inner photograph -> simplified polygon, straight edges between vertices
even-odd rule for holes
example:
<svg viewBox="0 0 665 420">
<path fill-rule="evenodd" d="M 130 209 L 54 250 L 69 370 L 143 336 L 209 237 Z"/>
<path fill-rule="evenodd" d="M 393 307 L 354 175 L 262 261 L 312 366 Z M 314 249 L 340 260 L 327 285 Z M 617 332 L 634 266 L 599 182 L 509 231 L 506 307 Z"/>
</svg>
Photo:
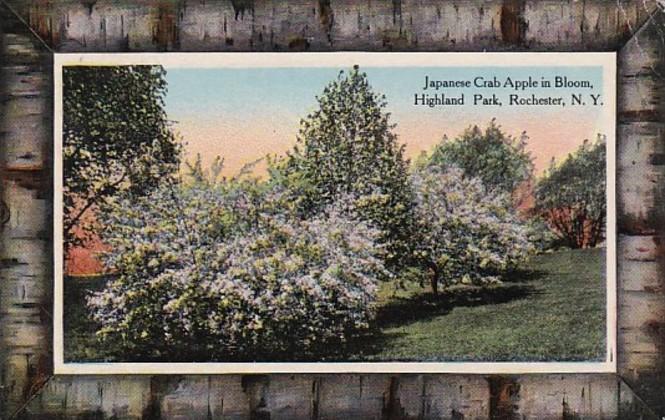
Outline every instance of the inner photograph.
<svg viewBox="0 0 665 420">
<path fill-rule="evenodd" d="M 318 59 L 297 54 L 212 54 L 174 55 L 66 58 L 56 68 L 56 196 L 57 279 L 61 309 L 61 350 L 64 363 L 245 363 L 347 362 L 352 363 L 457 362 L 608 362 L 611 352 L 613 247 L 614 133 L 614 55 L 594 54 L 583 60 L 570 54 L 497 54 L 487 61 L 478 54 L 363 55 L 334 53 Z"/>
</svg>

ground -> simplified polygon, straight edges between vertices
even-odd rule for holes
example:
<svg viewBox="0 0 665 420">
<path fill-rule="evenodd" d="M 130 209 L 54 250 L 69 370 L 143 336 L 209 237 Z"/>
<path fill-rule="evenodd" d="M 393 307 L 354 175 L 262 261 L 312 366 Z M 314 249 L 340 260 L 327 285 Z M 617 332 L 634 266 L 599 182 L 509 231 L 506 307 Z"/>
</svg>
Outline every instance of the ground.
<svg viewBox="0 0 665 420">
<path fill-rule="evenodd" d="M 465 287 L 450 292 L 436 299 L 419 291 L 419 286 L 413 285 L 406 290 L 395 293 L 394 288 L 384 287 L 381 294 L 381 307 L 378 318 L 381 341 L 378 351 L 369 353 L 365 359 L 381 361 L 396 360 L 424 361 L 455 360 L 488 361 L 554 361 L 602 360 L 605 354 L 606 306 L 604 267 L 604 249 L 565 250 L 534 257 L 525 271 L 506 280 L 504 284 L 485 290 Z"/>
<path fill-rule="evenodd" d="M 604 267 L 604 249 L 562 250 L 534 257 L 524 269 L 506 279 L 503 284 L 484 289 L 475 287 L 459 287 L 434 296 L 416 284 L 406 284 L 404 289 L 386 283 L 380 288 L 377 327 L 372 333 L 352 342 L 340 353 L 322 356 L 318 359 L 335 360 L 368 361 L 579 361 L 603 360 L 605 354 L 606 306 Z M 105 280 L 101 277 L 65 278 L 65 360 L 73 361 L 114 360 L 96 340 L 94 334 L 95 326 L 87 317 L 88 313 L 83 304 L 86 290 L 102 288 Z"/>
</svg>

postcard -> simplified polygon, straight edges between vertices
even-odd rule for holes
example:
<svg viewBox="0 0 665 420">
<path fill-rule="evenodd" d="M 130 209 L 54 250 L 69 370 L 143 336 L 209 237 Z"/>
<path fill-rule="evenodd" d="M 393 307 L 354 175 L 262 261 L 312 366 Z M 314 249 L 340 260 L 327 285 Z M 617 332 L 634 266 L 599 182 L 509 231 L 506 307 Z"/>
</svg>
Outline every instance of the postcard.
<svg viewBox="0 0 665 420">
<path fill-rule="evenodd" d="M 104 374 L 109 373 L 440 372 L 460 373 L 613 372 L 616 366 L 616 297 L 615 158 L 616 59 L 614 53 L 144 53 L 136 54 L 55 54 L 54 224 L 55 268 L 54 364 L 56 373 Z"/>
</svg>

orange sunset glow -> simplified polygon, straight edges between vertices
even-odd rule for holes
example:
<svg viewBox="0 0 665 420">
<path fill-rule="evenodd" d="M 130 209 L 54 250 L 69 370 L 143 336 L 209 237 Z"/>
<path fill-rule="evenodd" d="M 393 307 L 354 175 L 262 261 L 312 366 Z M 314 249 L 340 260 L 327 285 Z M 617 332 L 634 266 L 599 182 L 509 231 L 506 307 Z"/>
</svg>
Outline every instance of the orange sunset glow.
<svg viewBox="0 0 665 420">
<path fill-rule="evenodd" d="M 280 118 L 251 120 L 245 124 L 239 125 L 226 123 L 222 120 L 211 121 L 188 119 L 178 121 L 176 128 L 186 143 L 185 150 L 188 160 L 200 153 L 204 164 L 212 162 L 215 156 L 222 156 L 225 160 L 224 175 L 233 176 L 246 164 L 269 155 L 284 155 L 296 142 L 299 126 L 297 116 L 290 119 Z M 533 157 L 537 176 L 546 169 L 552 157 L 559 160 L 578 147 L 586 139 L 594 139 L 598 133 L 596 121 L 582 118 L 564 120 L 564 117 L 549 120 L 537 115 L 515 115 L 496 120 L 506 133 L 518 139 L 524 130 L 529 138 L 527 147 Z M 477 121 L 467 121 L 442 119 L 435 122 L 414 116 L 400 120 L 394 130 L 398 137 L 399 141 L 405 145 L 406 156 L 414 160 L 422 151 L 429 151 L 446 136 L 452 139 L 458 136 L 470 125 L 478 125 L 482 128 L 489 123 L 491 117 Z M 265 169 L 265 163 L 261 162 L 256 167 L 257 174 L 261 174 Z"/>
</svg>

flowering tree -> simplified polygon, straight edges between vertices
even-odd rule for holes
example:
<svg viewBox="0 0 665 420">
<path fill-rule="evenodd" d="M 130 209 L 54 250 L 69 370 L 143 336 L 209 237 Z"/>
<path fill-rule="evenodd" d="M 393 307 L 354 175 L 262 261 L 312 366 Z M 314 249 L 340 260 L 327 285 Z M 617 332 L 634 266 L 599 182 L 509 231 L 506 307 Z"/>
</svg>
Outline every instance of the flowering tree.
<svg viewBox="0 0 665 420">
<path fill-rule="evenodd" d="M 585 141 L 575 152 L 570 154 L 558 164 L 553 160 L 548 170 L 538 182 L 535 191 L 536 204 L 535 212 L 542 217 L 561 241 L 572 248 L 594 247 L 604 238 L 606 215 L 606 144 L 604 136 L 599 135 L 595 142 Z"/>
<path fill-rule="evenodd" d="M 143 198 L 119 200 L 104 213 L 104 239 L 111 249 L 106 255 L 105 263 L 117 272 L 118 277 L 108 282 L 104 290 L 89 297 L 88 304 L 101 328 L 98 336 L 123 353 L 168 360 L 214 359 L 237 360 L 247 357 L 271 359 L 301 357 L 316 348 L 345 340 L 354 333 L 367 327 L 373 316 L 377 278 L 385 275 L 380 246 L 376 246 L 377 231 L 349 217 L 349 210 L 343 199 L 330 204 L 318 216 L 302 221 L 283 211 L 283 194 L 278 191 L 263 191 L 258 183 L 237 181 L 233 183 L 197 183 L 193 185 L 166 185 Z"/>
<path fill-rule="evenodd" d="M 433 293 L 437 294 L 439 285 L 447 286 L 460 283 L 469 284 L 486 284 L 499 281 L 501 273 L 514 267 L 526 258 L 532 247 L 528 239 L 526 227 L 520 222 L 509 203 L 510 198 L 507 193 L 488 190 L 479 178 L 464 176 L 462 169 L 454 167 L 428 166 L 415 172 L 412 179 L 417 199 L 416 213 L 419 224 L 418 257 L 432 272 L 431 283 Z"/>
</svg>

